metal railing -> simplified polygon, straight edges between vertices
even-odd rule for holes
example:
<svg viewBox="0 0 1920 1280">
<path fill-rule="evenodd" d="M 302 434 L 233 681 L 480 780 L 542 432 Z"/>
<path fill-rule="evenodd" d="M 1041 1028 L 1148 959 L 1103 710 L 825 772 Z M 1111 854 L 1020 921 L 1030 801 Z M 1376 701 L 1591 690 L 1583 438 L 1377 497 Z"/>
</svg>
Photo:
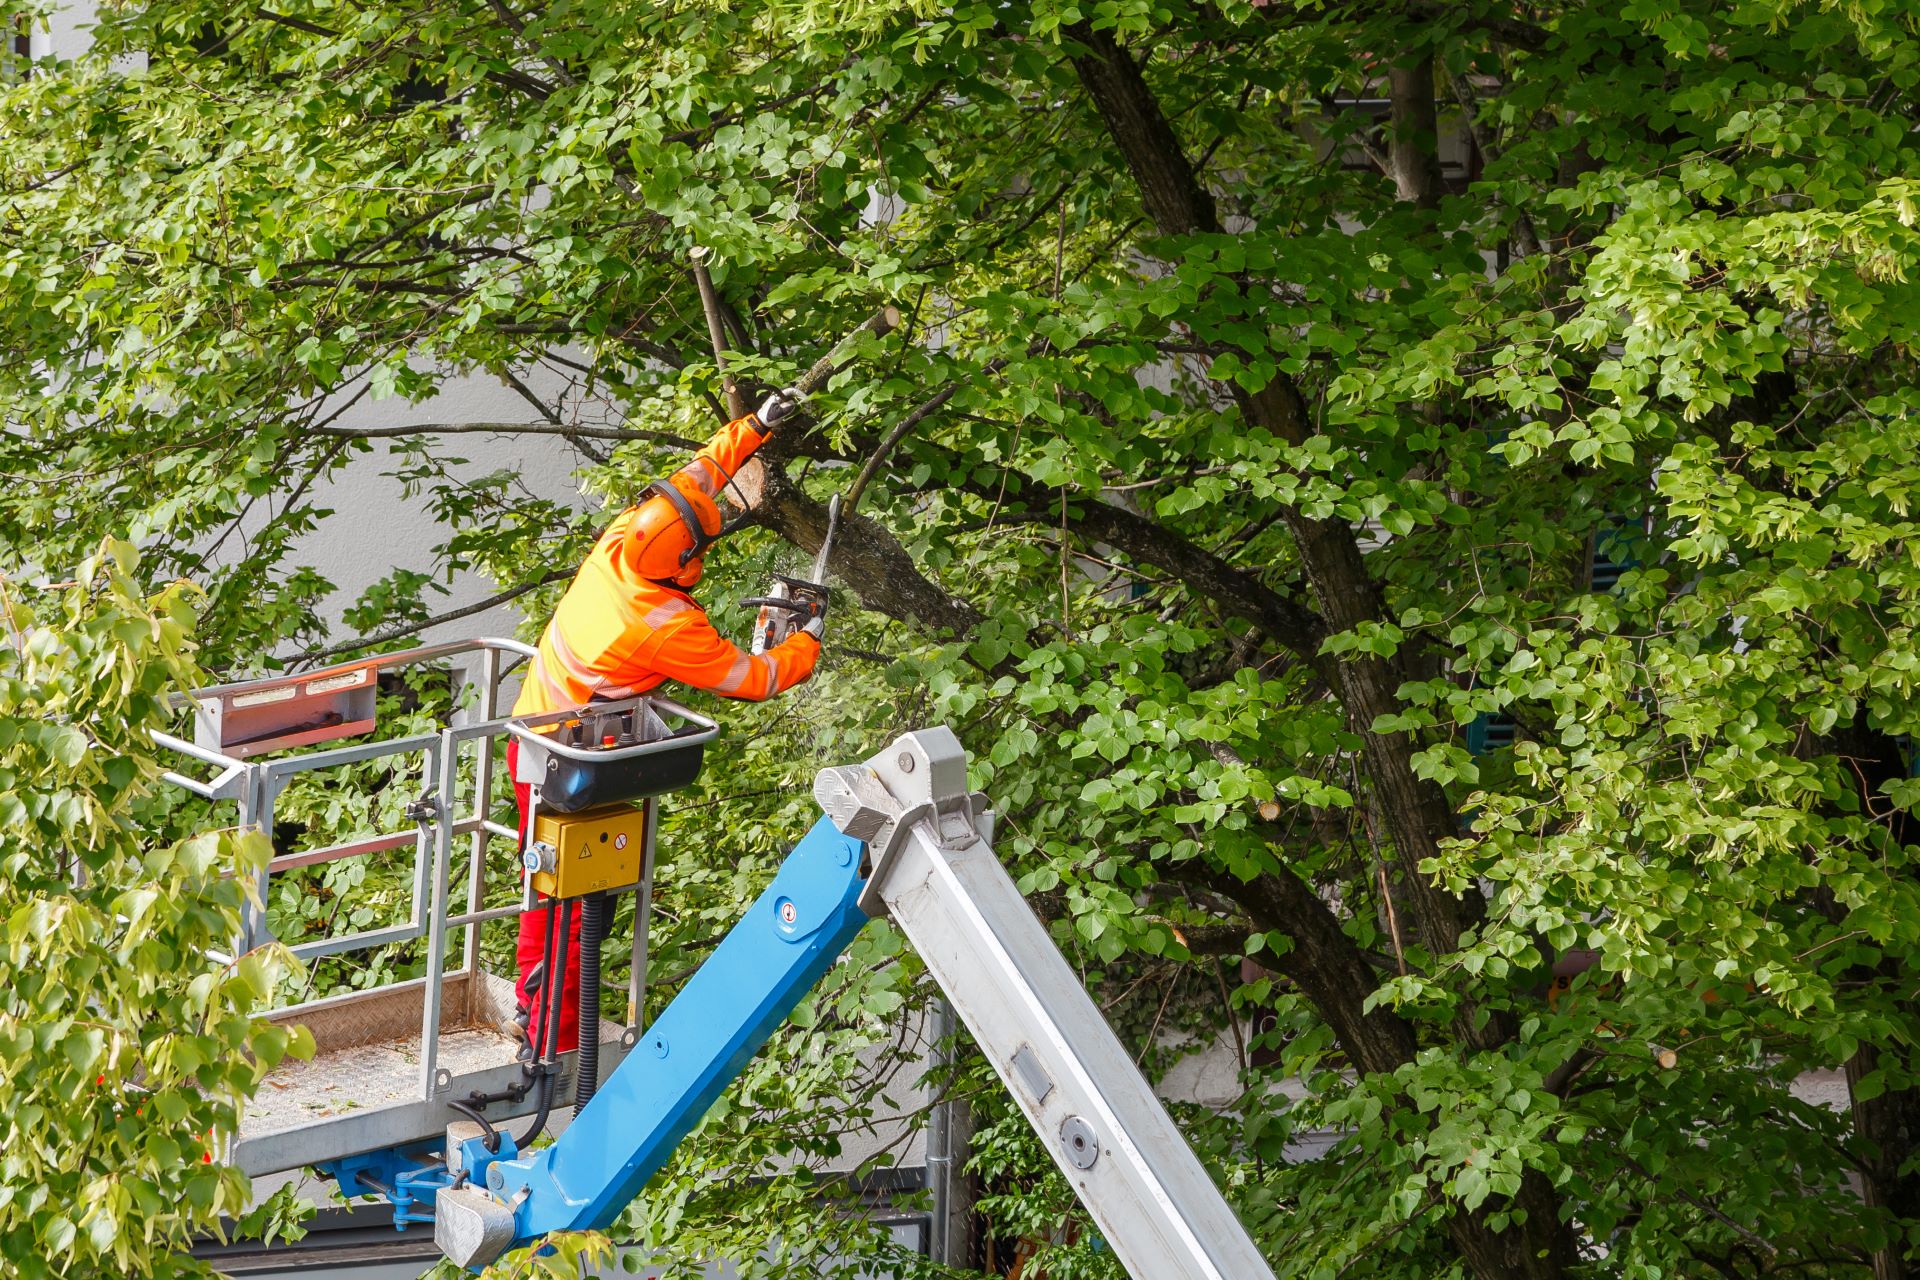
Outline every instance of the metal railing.
<svg viewBox="0 0 1920 1280">
<path fill-rule="evenodd" d="M 182 704 L 197 704 L 200 742 L 155 731 L 155 744 L 218 771 L 205 781 L 178 771 L 165 772 L 165 780 L 211 802 L 235 802 L 239 827 L 273 834 L 276 804 L 292 778 L 387 757 L 421 755 L 423 792 L 410 808 L 415 830 L 378 833 L 314 849 L 273 854 L 261 870 L 236 948 L 243 952 L 271 939 L 265 913 L 275 874 L 414 846 L 410 906 L 405 922 L 297 943 L 288 949 L 303 961 L 425 938 L 425 976 L 416 980 L 423 983 L 420 1066 L 421 1097 L 428 1098 L 453 1083 L 439 1070 L 438 1047 L 445 979 L 479 973 L 480 925 L 520 914 L 522 905 L 484 906 L 487 845 L 495 837 L 517 844 L 518 831 L 489 817 L 496 772 L 492 740 L 508 732 L 499 701 L 505 656 L 532 658 L 534 649 L 510 638 L 477 638 L 398 651 L 306 673 L 234 683 L 194 691 Z M 478 703 L 469 722 L 387 740 L 372 739 L 263 760 L 250 757 L 274 751 L 276 742 L 310 742 L 327 728 L 250 738 L 240 745 L 220 741 L 217 707 L 287 705 L 325 697 L 316 691 L 352 682 L 371 688 L 379 672 L 443 661 L 478 653 Z M 454 914 L 450 902 L 453 848 L 463 836 L 471 842 L 464 910 Z M 472 804 L 463 810 L 460 781 L 462 752 L 477 743 Z M 629 992 L 637 1006 L 644 993 L 644 926 L 635 929 L 634 979 Z M 447 933 L 454 928 L 466 929 L 459 969 L 447 971 Z M 650 901 L 653 843 L 649 839 L 641 902 Z M 372 729 L 370 719 L 344 724 L 340 732 L 365 733 Z M 648 833 L 656 818 L 649 801 Z"/>
</svg>

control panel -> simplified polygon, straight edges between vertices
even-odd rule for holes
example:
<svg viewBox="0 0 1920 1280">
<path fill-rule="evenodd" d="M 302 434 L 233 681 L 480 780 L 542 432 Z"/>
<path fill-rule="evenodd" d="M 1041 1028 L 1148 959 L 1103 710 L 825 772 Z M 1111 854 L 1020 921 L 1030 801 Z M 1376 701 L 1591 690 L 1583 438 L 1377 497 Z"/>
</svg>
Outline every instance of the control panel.
<svg viewBox="0 0 1920 1280">
<path fill-rule="evenodd" d="M 646 821 L 646 809 L 623 803 L 575 813 L 536 812 L 533 837 L 522 858 L 536 892 L 555 899 L 576 898 L 596 891 L 625 889 L 639 883 L 643 874 Z"/>
</svg>

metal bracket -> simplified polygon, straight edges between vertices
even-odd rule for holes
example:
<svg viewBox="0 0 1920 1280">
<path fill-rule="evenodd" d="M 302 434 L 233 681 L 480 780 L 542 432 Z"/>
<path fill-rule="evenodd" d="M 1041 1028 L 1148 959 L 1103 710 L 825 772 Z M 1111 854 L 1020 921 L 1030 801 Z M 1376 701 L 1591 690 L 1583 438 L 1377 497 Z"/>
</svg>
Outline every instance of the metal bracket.
<svg viewBox="0 0 1920 1280">
<path fill-rule="evenodd" d="M 816 776 L 813 796 L 841 833 L 868 846 L 867 884 L 858 902 L 868 916 L 884 916 L 888 911 L 877 895 L 886 867 L 904 845 L 907 833 L 924 822 L 938 846 L 963 850 L 978 840 L 992 841 L 994 819 L 985 795 L 966 790 L 967 756 L 950 727 L 938 726 L 901 735 L 892 745 L 860 765 L 823 768 Z"/>
<path fill-rule="evenodd" d="M 382 1149 L 347 1158 L 319 1163 L 313 1168 L 322 1175 L 333 1178 L 342 1197 L 374 1196 L 386 1199 L 392 1208 L 395 1230 L 405 1230 L 410 1224 L 434 1222 L 433 1212 L 416 1206 L 432 1206 L 440 1192 L 451 1183 L 453 1176 L 442 1159 L 438 1143 L 428 1142 Z"/>
</svg>

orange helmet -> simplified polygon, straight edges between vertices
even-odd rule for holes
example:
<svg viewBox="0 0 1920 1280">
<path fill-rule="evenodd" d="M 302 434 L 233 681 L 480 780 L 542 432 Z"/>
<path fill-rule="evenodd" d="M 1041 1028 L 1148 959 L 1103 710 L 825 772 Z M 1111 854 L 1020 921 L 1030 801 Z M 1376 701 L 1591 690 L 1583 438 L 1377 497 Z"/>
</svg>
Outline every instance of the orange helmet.
<svg viewBox="0 0 1920 1280">
<path fill-rule="evenodd" d="M 691 588 L 702 578 L 704 549 L 722 532 L 723 520 L 716 502 L 684 471 L 650 485 L 642 493 L 622 551 L 628 568 L 639 576 L 653 581 L 669 581 L 683 588 Z"/>
</svg>

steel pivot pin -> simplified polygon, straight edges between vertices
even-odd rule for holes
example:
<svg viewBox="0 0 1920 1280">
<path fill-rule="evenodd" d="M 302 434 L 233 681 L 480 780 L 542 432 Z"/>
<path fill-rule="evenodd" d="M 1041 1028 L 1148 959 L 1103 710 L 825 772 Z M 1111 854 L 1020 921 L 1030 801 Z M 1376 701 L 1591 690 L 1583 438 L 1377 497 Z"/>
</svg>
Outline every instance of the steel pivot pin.
<svg viewBox="0 0 1920 1280">
<path fill-rule="evenodd" d="M 1060 1134 L 1068 1161 L 1082 1171 L 1092 1169 L 1099 1157 L 1100 1145 L 1091 1125 L 1082 1116 L 1070 1115 L 1062 1123 Z"/>
</svg>

